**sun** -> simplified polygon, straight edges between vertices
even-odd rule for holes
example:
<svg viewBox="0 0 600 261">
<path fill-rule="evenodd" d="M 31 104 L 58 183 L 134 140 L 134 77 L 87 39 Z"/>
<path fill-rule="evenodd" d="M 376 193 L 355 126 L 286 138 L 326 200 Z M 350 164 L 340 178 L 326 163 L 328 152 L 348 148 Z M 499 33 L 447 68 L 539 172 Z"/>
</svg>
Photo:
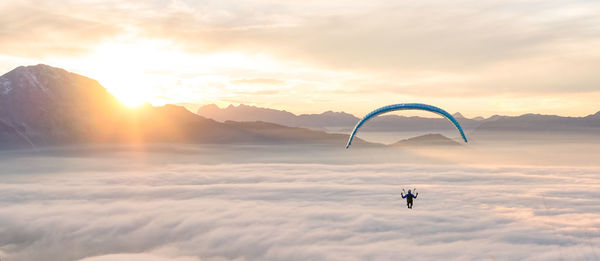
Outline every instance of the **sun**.
<svg viewBox="0 0 600 261">
<path fill-rule="evenodd" d="M 117 92 L 113 92 L 113 95 L 124 105 L 130 108 L 136 108 L 144 104 L 150 102 L 144 96 L 139 93 L 130 91 L 126 89 L 125 91 Z"/>
<path fill-rule="evenodd" d="M 140 78 L 136 77 L 119 77 L 114 75 L 111 77 L 106 77 L 101 83 L 110 93 L 124 105 L 131 108 L 135 108 L 147 103 L 152 103 L 152 88 L 149 87 L 147 82 L 142 81 L 143 77 Z"/>
<path fill-rule="evenodd" d="M 152 103 L 151 100 L 157 83 L 156 76 L 149 72 L 161 70 L 157 67 L 168 57 L 161 48 L 163 46 L 151 41 L 135 41 L 131 42 L 113 41 L 97 45 L 88 60 L 93 65 L 90 69 L 92 75 L 94 75 L 107 90 L 126 106 L 132 108 L 138 107 L 146 103 Z"/>
<path fill-rule="evenodd" d="M 126 106 L 134 108 L 147 103 L 158 106 L 170 103 L 176 103 L 203 100 L 213 100 L 237 95 L 231 91 L 247 92 L 260 91 L 261 87 L 250 85 L 236 85 L 231 83 L 231 79 L 249 78 L 238 74 L 246 74 L 254 69 L 248 68 L 260 68 L 265 71 L 281 70 L 281 66 L 266 56 L 248 56 L 242 52 L 199 53 L 189 53 L 176 44 L 166 40 L 139 38 L 135 35 L 125 35 L 96 44 L 85 57 L 83 64 L 76 64 L 72 67 L 83 68 L 80 72 L 95 79 Z"/>
</svg>

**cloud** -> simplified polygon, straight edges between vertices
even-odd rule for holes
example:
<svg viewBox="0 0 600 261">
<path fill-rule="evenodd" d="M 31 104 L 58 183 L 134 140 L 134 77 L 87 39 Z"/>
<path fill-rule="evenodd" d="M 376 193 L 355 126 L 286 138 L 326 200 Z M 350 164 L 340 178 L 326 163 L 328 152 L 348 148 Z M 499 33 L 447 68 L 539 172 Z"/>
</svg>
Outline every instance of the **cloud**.
<svg viewBox="0 0 600 261">
<path fill-rule="evenodd" d="M 153 37 L 168 37 L 187 45 L 191 50 L 202 51 L 218 49 L 240 49 L 248 51 L 275 53 L 285 57 L 308 60 L 336 68 L 371 68 L 377 70 L 407 71 L 420 70 L 447 72 L 470 70 L 500 62 L 561 52 L 560 45 L 577 41 L 597 39 L 600 35 L 593 29 L 599 20 L 594 11 L 600 8 L 597 4 L 579 1 L 558 1 L 553 4 L 537 1 L 522 2 L 508 1 L 502 3 L 475 1 L 461 1 L 457 2 L 429 1 L 405 3 L 375 2 L 368 4 L 350 4 L 346 1 L 336 1 L 305 6 L 292 3 L 284 4 L 267 1 L 258 1 L 231 9 L 227 4 L 213 7 L 210 3 L 190 4 L 184 17 L 179 10 L 162 14 L 166 19 L 148 21 L 145 31 Z M 200 10 L 212 10 L 216 15 L 210 16 Z M 530 16 L 534 10 L 536 15 Z"/>
<path fill-rule="evenodd" d="M 246 95 L 250 96 L 257 95 L 275 95 L 280 93 L 280 91 L 276 90 L 262 90 L 258 91 L 240 91 L 234 92 L 235 94 L 240 95 Z M 243 102 L 239 104 L 244 104 Z"/>
<path fill-rule="evenodd" d="M 2 158 L 0 190 L 0 252 L 3 260 L 180 260 L 309 260 L 488 259 L 534 260 L 549 259 L 598 259 L 600 208 L 595 199 L 599 197 L 598 169 L 594 167 L 474 167 L 455 165 L 389 164 L 339 164 L 291 163 L 281 153 L 265 154 L 273 163 L 224 163 L 227 158 L 252 160 L 257 148 L 240 149 L 245 151 L 213 151 L 200 148 L 195 152 L 173 154 L 165 153 L 100 153 L 93 156 L 26 156 Z M 415 188 L 420 192 L 413 210 L 408 210 L 399 195 L 400 187 Z M 218 165 L 202 163 L 208 158 L 215 158 Z"/>
<path fill-rule="evenodd" d="M 248 79 L 232 80 L 231 82 L 232 84 L 251 85 L 279 85 L 284 83 L 284 81 L 276 79 L 264 78 L 251 78 L 253 79 Z"/>
<path fill-rule="evenodd" d="M 600 20 L 600 5 L 593 1 L 476 1 L 472 0 L 448 1 L 430 0 L 414 2 L 366 1 L 326 1 L 318 2 L 253 0 L 242 3 L 227 1 L 74 1 L 25 0 L 0 2 L 0 49 L 0 67 L 6 71 L 23 64 L 48 63 L 96 78 L 114 93 L 136 92 L 129 89 L 144 87 L 149 101 L 155 104 L 174 103 L 225 103 L 229 101 L 281 108 L 298 113 L 318 113 L 332 109 L 361 114 L 372 109 L 372 102 L 391 103 L 415 101 L 434 103 L 473 116 L 480 115 L 537 113 L 579 115 L 588 113 L 600 96 L 597 73 L 594 69 L 599 67 Z M 262 85 L 274 88 L 266 90 L 257 89 Z"/>
<path fill-rule="evenodd" d="M 81 259 L 80 261 L 117 261 L 121 260 L 126 261 L 198 261 L 199 259 L 191 257 L 171 257 L 158 255 L 146 254 L 115 254 L 111 255 L 105 255 L 88 258 Z"/>
<path fill-rule="evenodd" d="M 2 54 L 28 58 L 37 58 L 50 57 L 58 55 L 67 56 L 79 55 L 89 52 L 98 43 L 123 32 L 119 25 L 112 24 L 107 21 L 98 21 L 87 19 L 84 13 L 79 12 L 83 10 L 74 10 L 72 14 L 64 11 L 71 8 L 58 9 L 56 5 L 63 6 L 59 3 L 51 3 L 47 4 L 42 1 L 11 1 L 0 4 L 0 10 L 3 14 L 0 18 L 0 47 Z"/>
<path fill-rule="evenodd" d="M 572 93 L 585 93 L 576 99 L 581 100 L 599 90 L 594 70 L 600 54 L 589 47 L 597 45 L 600 34 L 597 28 L 599 7 L 596 3 L 577 1 L 558 1 L 553 4 L 537 1 L 521 2 L 517 1 L 497 2 L 467 1 L 454 2 L 432 1 L 404 3 L 375 2 L 363 5 L 344 2 L 313 3 L 310 7 L 295 3 L 281 4 L 268 1 L 260 1 L 229 9 L 228 5 L 190 4 L 183 17 L 180 10 L 163 13 L 164 18 L 148 21 L 142 32 L 152 37 L 173 39 L 191 52 L 238 51 L 252 53 L 267 53 L 281 60 L 297 60 L 324 71 L 354 71 L 354 77 L 347 79 L 339 78 L 322 81 L 327 89 L 307 92 L 313 94 L 303 99 L 313 99 L 315 95 L 337 93 L 338 88 L 378 94 L 377 98 L 390 93 L 421 98 L 426 97 L 471 97 L 479 100 L 499 95 L 517 96 L 530 95 L 532 103 L 542 95 Z M 217 15 L 207 15 L 200 10 L 213 10 Z M 259 97 L 252 97 L 253 102 L 260 101 Z M 580 53 L 581 48 L 589 49 L 584 53 Z M 360 94 L 355 94 L 353 98 L 360 99 Z"/>
</svg>

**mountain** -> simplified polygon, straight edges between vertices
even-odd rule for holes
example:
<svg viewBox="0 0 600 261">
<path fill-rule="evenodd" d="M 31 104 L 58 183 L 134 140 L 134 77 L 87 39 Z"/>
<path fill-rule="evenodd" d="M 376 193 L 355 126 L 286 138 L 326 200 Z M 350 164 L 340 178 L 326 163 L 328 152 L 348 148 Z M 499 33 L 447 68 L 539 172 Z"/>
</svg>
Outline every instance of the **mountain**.
<svg viewBox="0 0 600 261">
<path fill-rule="evenodd" d="M 449 123 L 447 119 L 441 117 L 437 118 L 428 118 L 416 116 L 409 117 L 396 115 L 383 115 L 372 119 L 368 124 L 362 127 L 361 131 L 411 131 L 430 132 L 434 131 L 437 132 L 456 131 L 453 125 Z M 464 118 L 460 113 L 456 119 L 465 131 L 469 131 L 479 126 L 479 125 L 486 120 L 480 120 Z"/>
<path fill-rule="evenodd" d="M 348 135 L 344 134 L 332 134 L 321 131 L 295 127 L 291 127 L 265 122 L 244 122 L 226 121 L 224 124 L 249 131 L 257 134 L 266 135 L 273 138 L 272 142 L 276 142 L 277 144 L 296 143 L 295 140 L 305 140 L 321 144 L 330 144 L 334 145 L 345 144 L 348 139 Z M 359 146 L 381 146 L 360 140 L 358 142 Z"/>
<path fill-rule="evenodd" d="M 453 114 L 466 132 L 475 136 L 488 133 L 529 132 L 533 134 L 542 132 L 551 133 L 577 133 L 600 134 L 600 112 L 583 117 L 565 117 L 553 115 L 527 114 L 519 116 L 510 116 L 494 115 L 488 118 L 478 117 L 472 119 L 466 118 L 460 113 Z M 244 105 L 235 106 L 231 105 L 225 108 L 219 108 L 215 104 L 199 107 L 197 114 L 220 121 L 234 120 L 239 121 L 264 121 L 283 125 L 317 129 L 332 129 L 338 131 L 350 131 L 360 118 L 343 112 L 326 112 L 319 114 L 308 114 L 296 115 L 290 112 Z M 361 132 L 373 131 L 377 132 L 398 131 L 421 132 L 455 132 L 454 128 L 445 118 L 429 118 L 414 116 L 410 117 L 386 114 L 374 118 L 361 128 Z"/>
<path fill-rule="evenodd" d="M 345 144 L 347 137 L 304 129 L 256 122 L 252 123 L 219 122 L 196 115 L 182 107 L 171 105 L 156 107 L 145 105 L 135 109 L 130 109 L 122 105 L 95 80 L 58 68 L 40 64 L 33 66 L 22 66 L 0 76 L 0 149 L 16 147 L 33 147 L 90 143 L 160 143 L 165 142 L 188 143 L 316 143 Z"/>
<path fill-rule="evenodd" d="M 228 121 L 237 121 L 241 122 L 248 121 L 261 121 L 274 123 L 294 127 L 316 128 L 335 127 L 342 127 L 353 126 L 359 119 L 353 115 L 341 112 L 328 111 L 320 114 L 306 114 L 298 115 L 282 110 L 278 110 L 245 105 L 241 104 L 237 106 L 231 105 L 223 109 L 214 104 L 208 104 L 200 107 L 197 112 L 198 115 L 223 122 Z"/>
<path fill-rule="evenodd" d="M 409 147 L 416 146 L 420 147 L 425 146 L 461 146 L 461 144 L 455 141 L 440 134 L 428 134 L 419 136 L 399 141 L 395 143 L 390 145 L 394 147 Z"/>
<path fill-rule="evenodd" d="M 526 114 L 514 117 L 501 116 L 495 117 L 495 119 L 482 123 L 475 131 L 479 133 L 488 132 L 505 132 L 509 131 L 514 132 L 556 132 L 598 133 L 600 130 L 600 112 L 583 117 L 567 117 L 552 115 L 530 114 Z"/>
<path fill-rule="evenodd" d="M 222 109 L 212 103 L 199 108 L 196 114 L 222 122 L 229 120 L 236 121 L 264 121 L 289 126 L 319 129 L 341 129 L 345 131 L 350 131 L 359 120 L 359 118 L 349 113 L 328 111 L 320 114 L 304 114 L 298 115 L 285 111 L 245 105 L 241 104 L 237 106 L 230 105 Z M 371 120 L 367 125 L 363 126 L 361 131 L 452 131 L 454 127 L 444 118 L 436 118 L 412 117 L 393 115 L 382 115 Z M 455 113 L 455 116 L 465 130 L 473 129 L 480 125 L 484 120 L 482 119 L 468 119 L 464 117 L 459 113 Z"/>
<path fill-rule="evenodd" d="M 267 122 L 284 122 L 295 115 L 290 112 L 244 105 L 235 106 L 231 105 L 223 110 L 213 103 L 208 105 L 205 105 L 199 108 L 197 114 L 212 119 L 223 122 L 228 120 L 233 121 L 256 121 L 261 120 Z M 292 126 L 289 123 L 288 126 Z"/>
<path fill-rule="evenodd" d="M 350 130 L 359 119 L 351 114 L 330 111 L 319 114 L 308 114 L 296 115 L 289 112 L 243 105 L 233 106 L 221 109 L 214 105 L 202 106 L 198 113 L 212 116 L 218 120 L 209 119 L 190 112 L 182 107 L 171 105 L 157 107 L 146 105 L 133 109 L 126 108 L 95 80 L 62 69 L 44 65 L 18 67 L 0 77 L 0 149 L 19 147 L 34 148 L 45 146 L 98 143 L 194 143 L 243 144 L 288 144 L 292 143 L 325 144 L 345 145 L 348 135 L 330 134 L 314 129 L 335 127 Z M 459 114 L 454 114 L 466 131 L 475 129 L 472 135 L 499 132 L 522 132 L 589 133 L 597 135 L 600 129 L 600 112 L 583 117 L 565 117 L 550 115 L 529 114 L 513 117 L 496 115 L 486 119 L 468 119 Z M 442 118 L 407 117 L 395 115 L 384 115 L 374 119 L 360 131 L 393 131 L 412 130 L 434 132 L 445 130 L 454 131 L 452 125 Z M 418 139 L 402 141 L 398 144 L 446 144 L 440 136 L 426 136 Z M 358 139 L 356 142 L 368 145 L 379 146 Z"/>
<path fill-rule="evenodd" d="M 597 113 L 589 115 L 583 118 L 592 119 L 600 119 L 600 111 L 597 112 Z"/>
<path fill-rule="evenodd" d="M 457 119 L 466 119 L 461 113 L 457 112 L 451 115 Z"/>
<path fill-rule="evenodd" d="M 6 144 L 16 144 L 24 142 L 30 145 L 35 144 L 47 144 L 86 139 L 90 129 L 100 128 L 121 106 L 117 100 L 113 97 L 95 80 L 60 69 L 44 65 L 20 67 L 0 76 L 0 131 L 0 141 Z"/>
</svg>

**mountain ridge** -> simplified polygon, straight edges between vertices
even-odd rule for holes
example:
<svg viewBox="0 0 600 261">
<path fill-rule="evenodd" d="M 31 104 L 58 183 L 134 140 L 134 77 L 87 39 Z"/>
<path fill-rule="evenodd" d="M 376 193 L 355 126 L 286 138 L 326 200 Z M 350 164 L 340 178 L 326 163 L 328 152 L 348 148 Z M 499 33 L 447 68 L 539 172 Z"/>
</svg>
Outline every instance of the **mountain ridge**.
<svg viewBox="0 0 600 261">
<path fill-rule="evenodd" d="M 223 122 L 228 120 L 241 121 L 265 121 L 290 126 L 317 129 L 341 129 L 344 131 L 351 131 L 354 126 L 361 118 L 345 112 L 326 111 L 318 114 L 295 114 L 286 111 L 240 104 L 236 106 L 230 105 L 224 108 L 219 108 L 215 103 L 198 107 L 197 114 L 212 119 Z M 430 130 L 444 131 L 453 130 L 452 126 L 448 124 L 447 120 L 443 118 L 428 118 L 416 116 L 382 115 L 371 120 L 368 125 L 363 126 L 363 131 L 396 131 L 400 130 L 413 131 L 421 130 L 425 129 Z M 455 113 L 463 128 L 468 130 L 477 127 L 480 123 L 478 120 L 470 119 L 464 117 L 459 113 Z"/>
<path fill-rule="evenodd" d="M 443 135 L 439 134 L 426 134 L 406 139 L 404 139 L 390 145 L 390 146 L 395 147 L 404 147 L 425 146 L 429 147 L 434 146 L 460 146 L 462 145 L 458 142 Z"/>
<path fill-rule="evenodd" d="M 322 129 L 337 127 L 349 131 L 359 119 L 353 115 L 343 112 L 326 111 L 320 114 L 304 114 L 296 115 L 290 112 L 245 105 L 231 105 L 223 110 L 214 104 L 202 106 L 199 111 L 221 113 L 225 110 L 238 110 L 236 121 L 227 120 L 219 121 L 193 113 L 180 106 L 170 105 L 155 107 L 148 104 L 135 109 L 129 109 L 123 105 L 102 86 L 96 80 L 55 67 L 41 64 L 32 66 L 20 66 L 0 76 L 0 148 L 48 146 L 87 143 L 152 143 L 156 142 L 233 144 L 314 143 L 344 145 L 348 139 L 346 134 L 325 133 Z M 466 119 L 459 113 L 454 114 L 465 130 L 474 134 L 498 131 L 559 132 L 600 133 L 600 111 L 583 117 L 567 117 L 529 113 L 518 116 L 505 116 L 495 115 L 486 119 Z M 442 118 L 426 118 L 415 116 L 382 115 L 369 122 L 361 131 L 395 131 L 412 130 L 423 132 L 454 131 L 452 125 Z M 358 143 L 368 146 L 383 146 L 358 139 Z M 222 117 L 229 115 L 225 112 Z"/>
<path fill-rule="evenodd" d="M 297 115 L 287 111 L 246 105 L 242 104 L 236 106 L 230 105 L 224 108 L 220 108 L 214 104 L 199 107 L 197 114 L 220 121 L 234 120 L 239 121 L 254 121 L 258 120 L 290 126 L 317 129 L 329 129 L 342 128 L 341 131 L 350 131 L 360 118 L 348 113 L 327 111 L 319 114 L 301 114 Z M 574 117 L 528 113 L 517 116 L 494 115 L 488 118 L 478 117 L 470 119 L 465 117 L 459 112 L 453 114 L 466 132 L 511 131 L 577 131 L 582 130 L 589 131 L 600 130 L 600 110 L 596 113 L 581 117 Z M 428 118 L 417 116 L 382 115 L 373 119 L 360 130 L 362 131 L 453 131 L 453 126 L 449 124 L 445 118 Z M 278 114 L 278 118 L 269 117 L 262 114 L 263 111 L 272 114 Z M 205 110 L 208 106 L 211 110 Z"/>
<path fill-rule="evenodd" d="M 261 133 L 256 131 L 251 123 L 226 124 L 199 116 L 180 106 L 170 105 L 155 107 L 148 104 L 132 110 L 124 106 L 95 80 L 51 66 L 41 64 L 30 66 L 20 66 L 0 76 L 0 149 L 9 148 L 30 148 L 76 144 L 102 143 L 137 144 L 169 142 L 176 143 L 252 144 L 289 143 L 327 143 L 344 145 L 346 137 L 322 132 L 316 133 L 307 129 L 268 125 L 275 131 Z M 364 144 L 378 146 L 377 144 L 359 141 Z"/>
</svg>

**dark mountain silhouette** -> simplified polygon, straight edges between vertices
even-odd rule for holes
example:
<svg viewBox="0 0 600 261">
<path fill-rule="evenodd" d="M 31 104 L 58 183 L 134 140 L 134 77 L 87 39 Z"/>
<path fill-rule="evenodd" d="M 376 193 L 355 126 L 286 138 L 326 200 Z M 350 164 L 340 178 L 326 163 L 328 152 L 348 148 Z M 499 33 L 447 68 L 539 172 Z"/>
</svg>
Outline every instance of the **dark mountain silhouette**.
<svg viewBox="0 0 600 261">
<path fill-rule="evenodd" d="M 120 103 L 112 96 L 96 81 L 89 78 L 45 65 L 19 67 L 1 76 L 0 77 L 0 128 L 2 132 L 0 136 L 0 141 L 6 144 L 16 144 L 24 142 L 30 145 L 35 143 L 40 145 L 72 141 L 79 141 L 87 139 L 91 129 L 95 129 L 112 119 L 111 115 L 115 114 L 121 107 Z"/>
<path fill-rule="evenodd" d="M 583 117 L 565 117 L 552 115 L 526 114 L 519 116 L 508 116 L 494 115 L 488 118 L 478 117 L 471 119 L 466 118 L 458 112 L 453 115 L 467 133 L 478 135 L 493 132 L 529 132 L 533 134 L 542 132 L 561 133 L 567 132 L 600 134 L 600 111 L 598 113 Z M 197 114 L 220 121 L 234 120 L 242 122 L 259 120 L 283 125 L 319 129 L 337 128 L 343 131 L 350 131 L 360 118 L 343 112 L 326 112 L 319 114 L 308 114 L 296 115 L 290 112 L 244 105 L 235 106 L 231 105 L 222 109 L 213 104 L 199 107 Z M 361 128 L 361 132 L 372 131 L 406 131 L 435 132 L 454 131 L 454 127 L 444 118 L 428 118 L 415 116 L 410 117 L 395 115 L 382 115 L 373 119 Z"/>
<path fill-rule="evenodd" d="M 199 114 L 214 118 L 218 121 L 200 116 L 174 105 L 155 107 L 148 105 L 135 109 L 126 108 L 95 80 L 57 68 L 45 65 L 38 65 L 16 68 L 0 77 L 0 149 L 16 147 L 30 147 L 91 143 L 161 143 L 165 142 L 184 143 L 251 143 L 255 144 L 292 143 L 346 144 L 347 135 L 331 134 L 310 129 L 338 127 L 349 131 L 359 119 L 351 114 L 330 111 L 319 114 L 296 115 L 289 112 L 243 105 L 221 109 L 213 105 L 204 106 L 199 109 Z M 600 133 L 600 112 L 584 117 L 566 117 L 550 115 L 529 114 L 513 117 L 495 115 L 486 119 L 467 119 L 457 112 L 455 116 L 465 130 L 474 130 L 472 134 L 484 134 L 490 132 L 523 132 L 590 133 L 596 135 Z M 442 118 L 407 117 L 395 115 L 383 115 L 372 120 L 360 131 L 418 131 L 433 132 L 453 129 L 452 125 Z M 439 136 L 426 136 L 400 142 L 404 144 L 422 143 L 445 144 Z M 359 139 L 358 143 L 369 144 Z"/>
<path fill-rule="evenodd" d="M 589 115 L 583 118 L 592 119 L 600 119 L 600 111 L 597 112 L 597 113 Z"/>
<path fill-rule="evenodd" d="M 446 119 L 441 117 L 437 118 L 428 118 L 416 116 L 409 117 L 396 115 L 382 115 L 370 120 L 370 123 L 361 128 L 361 131 L 414 131 L 429 132 L 436 131 L 440 132 L 447 131 L 455 131 L 454 126 Z M 464 118 L 459 113 L 457 118 L 455 117 L 465 131 L 469 131 L 479 126 L 485 120 L 477 120 Z"/>
<path fill-rule="evenodd" d="M 466 119 L 461 113 L 457 112 L 451 115 L 457 119 Z"/>
<path fill-rule="evenodd" d="M 203 106 L 198 109 L 197 114 L 212 119 L 223 122 L 228 120 L 237 121 L 264 121 L 289 126 L 319 129 L 335 128 L 350 131 L 359 120 L 357 116 L 342 112 L 335 112 L 329 111 L 319 114 L 304 114 L 298 115 L 285 111 L 245 105 L 241 104 L 237 106 L 231 105 L 222 109 L 213 104 Z M 444 118 L 409 117 L 396 115 L 382 115 L 371 120 L 367 125 L 363 126 L 361 131 L 438 131 L 453 130 L 454 127 Z M 455 113 L 455 116 L 465 130 L 473 129 L 480 125 L 484 120 L 467 119 L 459 113 Z"/>
<path fill-rule="evenodd" d="M 390 145 L 396 147 L 425 146 L 462 146 L 459 142 L 446 137 L 440 134 L 427 134 L 425 135 L 419 136 L 399 141 L 395 143 Z"/>
<path fill-rule="evenodd" d="M 37 65 L 17 68 L 0 77 L 0 148 L 29 147 L 90 143 L 159 143 L 166 142 L 189 143 L 326 143 L 345 144 L 347 137 L 304 129 L 261 123 L 222 123 L 193 114 L 182 107 L 171 105 L 156 107 L 145 105 L 136 109 L 130 109 L 123 106 L 95 80 L 57 68 L 45 65 Z"/>
<path fill-rule="evenodd" d="M 321 131 L 295 127 L 290 127 L 271 123 L 256 121 L 258 122 L 246 122 L 226 121 L 224 124 L 249 131 L 257 134 L 266 135 L 272 138 L 274 142 L 280 144 L 291 143 L 295 143 L 295 140 L 305 140 L 321 144 L 331 144 L 338 145 L 346 142 L 348 138 L 348 134 L 332 134 Z M 364 146 L 366 145 L 371 146 L 381 146 L 379 145 L 366 142 L 360 139 L 357 144 Z"/>
<path fill-rule="evenodd" d="M 520 116 L 512 117 L 501 116 L 493 117 L 494 120 L 487 121 L 481 124 L 475 131 L 480 133 L 485 132 L 504 132 L 508 131 L 515 132 L 566 132 L 589 133 L 598 133 L 600 130 L 600 112 L 583 117 L 567 117 L 552 115 L 530 114 L 525 114 Z"/>
<path fill-rule="evenodd" d="M 240 122 L 251 121 L 261 121 L 274 123 L 294 127 L 316 128 L 335 127 L 349 127 L 354 125 L 359 119 L 353 115 L 341 112 L 335 112 L 329 111 L 319 114 L 306 114 L 298 115 L 282 110 L 278 110 L 245 105 L 241 104 L 237 106 L 231 105 L 223 109 L 213 104 L 201 106 L 196 113 L 201 116 L 223 122 L 228 121 L 236 121 Z"/>
</svg>

